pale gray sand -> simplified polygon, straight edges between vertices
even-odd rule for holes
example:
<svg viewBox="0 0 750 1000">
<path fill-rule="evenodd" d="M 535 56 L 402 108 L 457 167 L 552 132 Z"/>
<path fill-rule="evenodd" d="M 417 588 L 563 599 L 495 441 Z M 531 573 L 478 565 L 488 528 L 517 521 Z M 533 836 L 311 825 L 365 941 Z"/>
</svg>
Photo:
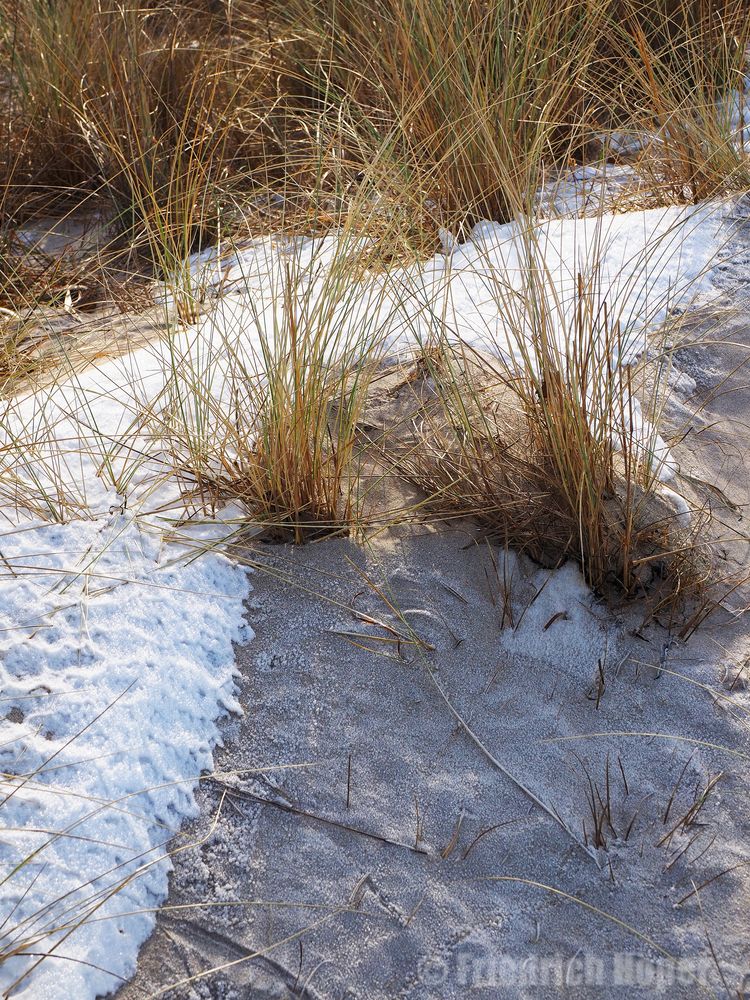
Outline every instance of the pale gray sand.
<svg viewBox="0 0 750 1000">
<path fill-rule="evenodd" d="M 217 769 L 311 762 L 311 768 L 204 785 L 201 818 L 189 833 L 199 838 L 219 816 L 204 845 L 177 858 L 170 899 L 142 953 L 138 975 L 118 996 L 132 1000 L 216 966 L 238 963 L 170 994 L 177 997 L 455 998 L 477 996 L 653 996 L 656 983 L 670 998 L 705 995 L 689 974 L 710 980 L 709 996 L 722 990 L 707 940 L 708 933 L 730 990 L 739 990 L 750 965 L 746 936 L 750 881 L 742 867 L 710 884 L 685 903 L 677 905 L 693 888 L 747 857 L 749 832 L 747 760 L 694 742 L 613 736 L 559 743 L 545 740 L 609 730 L 672 734 L 748 752 L 743 714 L 749 702 L 739 682 L 732 695 L 736 708 L 715 699 L 722 689 L 714 662 L 703 662 L 708 638 L 668 654 L 665 665 L 712 690 L 622 660 L 628 650 L 646 663 L 658 664 L 664 636 L 651 629 L 646 642 L 618 635 L 604 610 L 593 605 L 571 570 L 556 576 L 528 610 L 515 635 L 500 630 L 500 609 L 490 598 L 491 558 L 462 534 L 420 534 L 412 530 L 375 545 L 369 556 L 348 542 L 268 551 L 268 564 L 295 577 L 305 591 L 263 574 L 248 610 L 257 638 L 238 654 L 244 717 L 226 727 L 226 748 L 217 754 Z M 413 647 L 403 647 L 401 662 L 358 649 L 334 630 L 386 635 L 315 592 L 394 622 L 346 558 L 385 584 L 417 631 L 436 649 L 423 654 L 452 703 L 493 756 L 569 827 L 569 833 L 492 763 L 452 715 Z M 588 855 L 581 845 L 584 819 L 591 832 L 586 770 L 604 797 L 608 755 L 612 828 L 605 824 L 606 849 Z M 725 772 L 693 825 L 660 843 L 719 771 Z M 497 875 L 539 881 L 611 914 L 611 919 L 528 883 L 488 881 Z M 169 911 L 170 904 L 264 900 L 275 904 Z M 544 570 L 516 587 L 519 610 L 548 575 Z M 665 956 L 657 974 L 646 961 L 661 955 L 646 939 L 680 960 L 680 983 Z M 750 652 L 740 640 L 726 655 L 733 671 Z M 685 769 L 666 822 L 667 802 Z M 598 660 L 603 664 L 604 692 L 599 689 Z M 718 630 L 724 644 L 732 638 L 727 627 Z"/>
</svg>

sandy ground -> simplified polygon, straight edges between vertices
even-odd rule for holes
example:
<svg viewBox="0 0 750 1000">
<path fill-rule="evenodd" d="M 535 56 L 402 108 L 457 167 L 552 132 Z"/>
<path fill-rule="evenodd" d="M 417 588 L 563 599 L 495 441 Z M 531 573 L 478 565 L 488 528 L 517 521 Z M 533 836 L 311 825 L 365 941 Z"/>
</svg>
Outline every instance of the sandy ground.
<svg viewBox="0 0 750 1000">
<path fill-rule="evenodd" d="M 164 995 L 174 998 L 364 1000 L 559 997 L 750 997 L 750 769 L 750 637 L 742 610 L 750 601 L 750 587 L 740 587 L 702 629 L 684 643 L 666 623 L 642 627 L 638 607 L 608 609 L 585 588 L 574 566 L 550 574 L 477 539 L 467 524 L 446 530 L 411 525 L 379 534 L 364 547 L 343 539 L 299 548 L 267 545 L 252 551 L 261 564 L 246 611 L 257 638 L 236 652 L 243 717 L 227 721 L 214 776 L 202 783 L 199 818 L 185 833 L 199 845 L 176 856 L 169 898 L 141 955 L 137 976 L 117 993 L 118 1000 Z M 695 326 L 690 346 L 678 352 L 666 420 L 684 473 L 727 529 L 723 560 L 728 575 L 740 575 L 749 563 L 744 517 L 750 493 L 748 354 L 747 297 L 735 288 L 729 308 L 713 324 Z"/>
<path fill-rule="evenodd" d="M 248 613 L 258 636 L 238 654 L 245 717 L 229 724 L 216 767 L 224 771 L 277 764 L 311 764 L 253 779 L 229 777 L 205 783 L 195 838 L 215 827 L 201 847 L 177 858 L 170 898 L 142 955 L 138 976 L 117 995 L 124 1000 L 146 996 L 195 974 L 204 977 L 169 992 L 173 997 L 450 998 L 477 996 L 653 996 L 658 986 L 670 997 L 723 995 L 708 936 L 730 989 L 739 990 L 750 967 L 746 933 L 750 883 L 742 866 L 690 896 L 692 890 L 748 857 L 747 756 L 745 682 L 726 690 L 750 654 L 749 643 L 724 621 L 665 657 L 660 629 L 635 641 L 592 601 L 572 568 L 555 575 L 520 621 L 522 610 L 548 576 L 545 570 L 515 581 L 516 629 L 503 628 L 491 553 L 459 534 L 418 533 L 412 530 L 379 541 L 368 554 L 345 541 L 269 554 L 268 567 L 296 582 L 259 575 Z M 367 624 L 347 607 L 404 629 L 364 581 L 362 570 L 381 584 L 431 650 L 383 643 L 387 630 Z M 608 758 L 611 809 L 603 830 L 606 849 L 593 850 L 589 779 L 605 800 Z M 722 776 L 693 823 L 679 824 L 719 772 Z M 721 685 L 712 638 L 726 646 L 727 683 Z M 378 636 L 370 653 L 352 644 L 367 642 L 345 632 Z M 263 902 L 170 910 L 171 904 Z M 678 738 L 610 735 L 623 730 Z"/>
</svg>

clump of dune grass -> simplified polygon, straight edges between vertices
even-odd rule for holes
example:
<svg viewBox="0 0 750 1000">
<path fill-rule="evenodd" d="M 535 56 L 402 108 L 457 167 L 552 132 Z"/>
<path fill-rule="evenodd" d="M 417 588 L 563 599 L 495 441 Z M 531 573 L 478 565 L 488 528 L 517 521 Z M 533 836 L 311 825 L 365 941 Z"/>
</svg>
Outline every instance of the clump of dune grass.
<svg viewBox="0 0 750 1000">
<path fill-rule="evenodd" d="M 232 499 L 240 504 L 247 522 L 266 536 L 300 542 L 322 535 L 356 529 L 363 516 L 359 483 L 360 454 L 358 425 L 369 384 L 381 356 L 383 334 L 388 328 L 388 304 L 376 284 L 363 299 L 358 279 L 358 243 L 340 235 L 334 242 L 318 244 L 306 258 L 304 245 L 294 241 L 275 247 L 267 243 L 267 254 L 252 258 L 255 268 L 264 269 L 265 289 L 257 289 L 252 272 L 245 275 L 249 291 L 242 301 L 226 301 L 201 323 L 195 337 L 171 341 L 165 363 L 165 389 L 144 414 L 144 427 L 164 452 L 164 462 L 178 476 L 187 510 L 210 511 Z"/>
<path fill-rule="evenodd" d="M 700 543 L 705 511 L 663 484 L 674 476 L 671 458 L 657 432 L 663 396 L 649 398 L 651 422 L 645 420 L 637 400 L 642 386 L 633 351 L 637 335 L 624 303 L 611 300 L 601 278 L 598 241 L 575 275 L 572 303 L 557 288 L 533 225 L 516 234 L 522 287 L 486 261 L 487 283 L 503 321 L 503 333 L 486 332 L 488 354 L 453 334 L 449 315 L 433 315 L 431 335 L 424 344 L 423 362 L 435 391 L 415 422 L 417 443 L 396 459 L 402 471 L 422 488 L 433 513 L 442 518 L 471 516 L 488 535 L 551 567 L 573 558 L 580 566 L 588 583 L 600 592 L 630 595 L 650 593 L 655 608 L 673 608 L 701 595 L 712 573 L 706 545 Z M 653 246 L 643 252 L 651 267 L 658 266 Z"/>
<path fill-rule="evenodd" d="M 631 0 L 619 5 L 612 45 L 622 71 L 619 83 L 624 108 L 616 113 L 628 131 L 634 131 L 640 138 L 643 149 L 637 160 L 637 169 L 664 201 L 697 202 L 730 190 L 746 190 L 750 185 L 750 165 L 742 106 L 748 68 L 747 55 L 750 42 L 750 8 L 745 0 L 734 0 L 720 5 L 677 2 L 655 3 L 645 11 Z"/>
<path fill-rule="evenodd" d="M 0 15 L 0 48 L 11 65 L 6 123 L 8 136 L 0 181 L 5 189 L 5 210 L 19 220 L 80 203 L 96 204 L 109 216 L 112 226 L 162 274 L 174 274 L 189 253 L 217 237 L 232 186 L 240 177 L 247 190 L 252 190 L 256 168 L 264 180 L 274 139 L 269 120 L 273 113 L 273 77 L 265 59 L 268 42 L 262 44 L 250 4 L 234 5 L 232 31 L 221 5 L 154 3 L 140 6 L 113 2 L 60 3 L 50 6 L 27 0 L 6 7 Z"/>
<path fill-rule="evenodd" d="M 726 111 L 743 80 L 748 21 L 745 0 L 696 5 L 682 0 L 574 0 L 554 9 L 540 0 L 459 6 L 440 0 L 379 0 L 374 12 L 358 1 L 254 5 L 246 0 L 208 5 L 179 0 L 158 0 L 142 5 L 97 0 L 49 5 L 22 0 L 0 5 L 0 52 L 9 68 L 0 115 L 0 186 L 3 213 L 18 222 L 82 203 L 101 205 L 116 227 L 161 274 L 176 274 L 186 254 L 248 224 L 265 228 L 337 226 L 366 187 L 386 215 L 397 212 L 415 244 L 464 218 L 509 219 L 520 195 L 528 203 L 549 172 L 574 162 L 600 161 L 610 130 L 656 139 L 646 145 L 661 163 L 659 184 L 664 198 L 699 198 L 726 185 L 738 187 L 746 182 L 742 145 L 733 141 Z M 378 214 L 370 212 L 368 222 L 377 232 Z"/>
<path fill-rule="evenodd" d="M 103 185 L 118 202 L 123 214 L 134 209 L 128 196 L 130 177 L 121 175 L 121 164 L 107 139 L 130 152 L 131 169 L 153 174 L 155 188 L 169 183 L 169 157 L 198 137 L 200 128 L 222 134 L 222 116 L 246 114 L 234 124 L 237 130 L 223 166 L 230 167 L 229 156 L 253 137 L 251 100 L 262 83 L 264 49 L 259 45 L 254 61 L 248 43 L 252 28 L 249 4 L 234 4 L 237 32 L 230 38 L 226 14 L 221 5 L 156 0 L 139 6 L 110 0 L 84 0 L 76 5 L 68 0 L 52 5 L 23 0 L 0 8 L 0 43 L 10 68 L 6 107 L 8 136 L 4 151 L 2 180 L 10 189 L 6 200 L 15 213 L 28 214 L 36 197 L 47 207 L 55 196 L 66 205 Z M 242 109 L 232 99 L 241 90 L 246 103 Z M 106 119 L 108 134 L 99 136 L 96 126 Z M 213 122 L 204 117 L 212 112 L 217 116 Z M 251 79 L 248 74 L 254 68 L 259 74 Z"/>
<path fill-rule="evenodd" d="M 470 517 L 490 538 L 524 552 L 541 565 L 555 567 L 572 558 L 580 565 L 588 583 L 599 592 L 633 595 L 652 593 L 684 598 L 707 579 L 707 568 L 699 550 L 690 543 L 698 524 L 685 528 L 679 511 L 661 494 L 654 469 L 644 453 L 649 449 L 634 431 L 626 430 L 629 414 L 630 375 L 610 373 L 614 412 L 597 411 L 597 404 L 577 398 L 570 392 L 571 371 L 548 364 L 536 385 L 498 361 L 479 355 L 466 344 L 453 344 L 445 353 L 429 355 L 429 369 L 439 400 L 424 411 L 419 443 L 398 465 L 427 495 L 427 508 L 438 518 Z"/>
<path fill-rule="evenodd" d="M 299 58 L 314 95 L 354 95 L 361 129 L 389 141 L 394 167 L 434 205 L 448 226 L 469 212 L 495 219 L 509 218 L 510 196 L 536 188 L 544 160 L 551 154 L 566 156 L 577 142 L 584 142 L 586 71 L 595 51 L 598 15 L 573 4 L 557 10 L 536 0 L 488 5 L 459 5 L 430 0 L 408 3 L 398 0 L 382 0 L 372 9 L 350 0 L 340 3 L 287 4 L 286 10 L 303 32 Z"/>
</svg>

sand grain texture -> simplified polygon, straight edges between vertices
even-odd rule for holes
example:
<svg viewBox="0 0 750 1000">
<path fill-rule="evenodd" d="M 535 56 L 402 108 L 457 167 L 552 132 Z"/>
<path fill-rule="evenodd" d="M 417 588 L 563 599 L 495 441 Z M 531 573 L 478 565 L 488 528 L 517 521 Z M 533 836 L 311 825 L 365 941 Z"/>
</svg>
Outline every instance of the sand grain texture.
<svg viewBox="0 0 750 1000">
<path fill-rule="evenodd" d="M 426 998 L 560 996 L 653 996 L 660 983 L 669 997 L 724 996 L 707 933 L 730 988 L 740 990 L 749 967 L 746 920 L 750 883 L 741 865 L 678 906 L 693 889 L 748 857 L 747 696 L 741 681 L 728 693 L 717 673 L 715 635 L 726 648 L 727 671 L 750 653 L 742 628 L 719 619 L 695 641 L 665 650 L 666 634 L 654 626 L 638 638 L 590 595 L 572 565 L 552 574 L 508 558 L 516 629 L 503 628 L 497 572 L 504 553 L 472 542 L 471 533 L 408 527 L 376 539 L 366 550 L 342 540 L 300 548 L 267 547 L 268 572 L 256 576 L 248 615 L 257 639 L 238 653 L 244 718 L 229 723 L 217 769 L 309 762 L 310 767 L 261 779 L 206 783 L 196 834 L 208 829 L 226 792 L 214 831 L 199 851 L 178 858 L 167 905 L 141 955 L 139 973 L 117 996 L 133 1000 L 195 975 L 202 977 L 169 993 L 178 998 Z M 393 634 L 348 609 L 404 630 L 361 574 L 379 582 L 424 646 L 382 642 Z M 589 796 L 606 798 L 607 771 L 611 788 L 604 849 L 595 850 Z M 693 824 L 678 824 L 718 772 L 723 772 Z M 611 919 L 537 886 L 492 877 L 503 876 L 549 885 L 611 915 Z M 262 905 L 169 910 L 170 904 L 264 900 Z M 633 955 L 655 960 L 657 971 L 628 972 Z M 667 734 L 670 739 L 615 735 L 623 731 Z M 681 959 L 679 982 L 664 952 Z M 448 708 L 445 697 L 472 730 L 473 739 Z M 705 987 L 689 979 L 692 968 L 711 981 Z M 477 741 L 504 767 L 500 772 Z"/>
</svg>

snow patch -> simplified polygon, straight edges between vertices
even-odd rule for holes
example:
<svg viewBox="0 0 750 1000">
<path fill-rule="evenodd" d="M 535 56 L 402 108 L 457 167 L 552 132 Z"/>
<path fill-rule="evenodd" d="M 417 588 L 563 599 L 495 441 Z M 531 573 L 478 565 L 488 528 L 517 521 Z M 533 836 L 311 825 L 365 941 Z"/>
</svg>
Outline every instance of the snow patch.
<svg viewBox="0 0 750 1000">
<path fill-rule="evenodd" d="M 105 994 L 134 971 L 137 949 L 154 927 L 155 909 L 167 894 L 167 841 L 179 831 L 181 819 L 196 814 L 193 794 L 199 775 L 212 767 L 212 749 L 218 738 L 217 715 L 239 709 L 234 693 L 234 643 L 253 637 L 242 621 L 242 602 L 248 591 L 245 573 L 217 554 L 184 564 L 130 515 L 115 514 L 94 520 L 44 527 L 4 536 L 2 554 L 19 575 L 0 577 L 0 595 L 5 631 L 0 678 L 5 718 L 2 753 L 3 839 L 0 848 L 0 868 L 5 878 L 24 858 L 31 858 L 2 885 L 3 948 L 88 916 L 92 919 L 73 932 L 54 935 L 57 946 L 12 995 L 42 1000 Z M 37 960 L 17 957 L 0 966 L 0 986 L 6 990 Z M 47 950 L 52 942 L 46 937 L 33 951 Z"/>
</svg>

